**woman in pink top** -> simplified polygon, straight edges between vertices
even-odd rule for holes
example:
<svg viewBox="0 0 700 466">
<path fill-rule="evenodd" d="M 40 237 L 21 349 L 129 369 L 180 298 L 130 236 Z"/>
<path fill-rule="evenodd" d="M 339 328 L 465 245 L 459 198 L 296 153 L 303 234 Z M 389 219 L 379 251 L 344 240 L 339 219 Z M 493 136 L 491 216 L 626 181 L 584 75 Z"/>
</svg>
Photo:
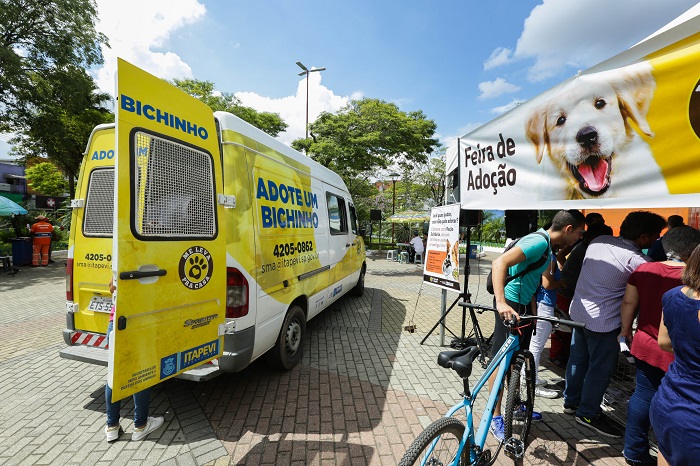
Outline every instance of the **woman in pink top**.
<svg viewBox="0 0 700 466">
<path fill-rule="evenodd" d="M 681 285 L 681 277 L 686 261 L 694 249 L 700 242 L 700 232 L 689 226 L 681 226 L 669 230 L 662 238 L 662 245 L 667 254 L 668 260 L 660 262 L 650 262 L 640 265 L 629 278 L 622 304 L 622 329 L 619 337 L 632 338 L 632 325 L 637 309 L 639 309 L 637 328 L 632 342 L 631 353 L 635 357 L 636 375 L 636 388 L 629 402 L 623 454 L 628 464 L 639 465 L 656 464 L 656 460 L 649 455 L 648 431 L 650 426 L 649 413 L 651 401 L 674 358 L 673 354 L 661 350 L 658 344 L 659 325 L 662 311 L 661 300 L 664 293 L 669 290 Z"/>
</svg>

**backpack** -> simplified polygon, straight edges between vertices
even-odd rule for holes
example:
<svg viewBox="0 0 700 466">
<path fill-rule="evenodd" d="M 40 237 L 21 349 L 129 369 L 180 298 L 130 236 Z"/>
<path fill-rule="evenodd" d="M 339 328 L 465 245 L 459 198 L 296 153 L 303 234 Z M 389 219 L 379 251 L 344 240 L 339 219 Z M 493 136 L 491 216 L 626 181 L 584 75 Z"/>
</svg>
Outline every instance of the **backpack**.
<svg viewBox="0 0 700 466">
<path fill-rule="evenodd" d="M 506 277 L 505 284 L 534 270 L 542 266 L 547 260 L 550 254 L 550 246 L 548 237 L 543 232 L 536 231 L 531 234 L 538 234 L 547 240 L 547 244 L 548 246 L 540 259 L 528 265 L 525 269 L 514 275 L 508 275 L 508 271 Z M 493 295 L 494 291 L 492 277 L 492 273 L 490 270 L 486 280 L 486 288 L 487 292 Z M 514 247 L 522 238 L 518 238 L 513 241 L 505 248 L 504 253 Z"/>
</svg>

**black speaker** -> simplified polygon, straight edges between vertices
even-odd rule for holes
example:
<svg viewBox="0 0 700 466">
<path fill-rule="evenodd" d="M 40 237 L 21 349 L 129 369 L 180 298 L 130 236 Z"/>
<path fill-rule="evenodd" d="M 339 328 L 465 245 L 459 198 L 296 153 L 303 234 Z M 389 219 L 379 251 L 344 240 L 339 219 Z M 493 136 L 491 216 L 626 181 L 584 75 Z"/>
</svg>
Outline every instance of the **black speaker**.
<svg viewBox="0 0 700 466">
<path fill-rule="evenodd" d="M 376 209 L 372 209 L 371 211 L 370 209 L 370 220 L 373 221 L 377 221 L 381 220 L 381 210 Z"/>
<path fill-rule="evenodd" d="M 482 217 L 482 210 L 460 210 L 460 218 L 459 225 L 460 227 L 477 226 L 481 223 Z"/>
<path fill-rule="evenodd" d="M 505 210 L 505 222 L 506 236 L 509 238 L 519 238 L 537 230 L 538 210 Z"/>
</svg>

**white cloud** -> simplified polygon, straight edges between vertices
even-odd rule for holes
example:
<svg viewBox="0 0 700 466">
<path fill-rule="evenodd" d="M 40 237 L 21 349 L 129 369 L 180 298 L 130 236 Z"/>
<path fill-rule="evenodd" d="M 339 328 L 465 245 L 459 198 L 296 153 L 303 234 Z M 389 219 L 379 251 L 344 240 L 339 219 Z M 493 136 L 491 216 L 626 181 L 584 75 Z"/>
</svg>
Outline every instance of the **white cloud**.
<svg viewBox="0 0 700 466">
<path fill-rule="evenodd" d="M 449 148 L 457 144 L 457 139 L 462 137 L 468 134 L 474 130 L 482 126 L 485 123 L 479 122 L 475 123 L 469 123 L 461 127 L 457 130 L 457 134 L 451 135 L 442 135 L 437 132 L 435 136 L 445 148 Z"/>
<path fill-rule="evenodd" d="M 510 63 L 511 60 L 512 50 L 508 48 L 499 47 L 493 51 L 488 59 L 484 63 L 484 70 L 487 70 Z"/>
<path fill-rule="evenodd" d="M 496 97 L 508 93 L 516 92 L 520 90 L 520 87 L 508 82 L 504 79 L 499 77 L 492 81 L 481 82 L 478 86 L 481 93 L 478 98 L 479 100 L 483 100 Z"/>
<path fill-rule="evenodd" d="M 624 50 L 696 4 L 696 0 L 678 0 L 671 2 L 661 2 L 657 0 L 588 0 L 584 2 L 573 2 L 569 0 L 544 0 L 542 4 L 536 6 L 525 21 L 523 30 L 511 59 L 534 59 L 535 63 L 528 71 L 528 78 L 532 81 L 538 81 L 554 76 L 567 68 L 586 69 Z M 498 48 L 491 56 L 496 60 Z"/>
<path fill-rule="evenodd" d="M 117 3 L 113 0 L 97 0 L 99 21 L 96 28 L 108 37 L 110 48 L 103 47 L 102 51 L 105 59 L 104 66 L 97 71 L 96 82 L 101 90 L 114 95 L 114 75 L 116 71 L 116 58 L 120 57 L 161 78 L 170 79 L 177 77 L 192 77 L 192 70 L 177 54 L 170 52 L 158 52 L 153 50 L 164 45 L 172 33 L 182 26 L 198 21 L 206 14 L 206 7 L 197 0 L 121 0 Z"/>
<path fill-rule="evenodd" d="M 518 99 L 513 99 L 511 102 L 505 105 L 493 108 L 490 111 L 492 114 L 499 115 L 504 113 L 512 109 L 525 102 L 524 100 Z"/>
<path fill-rule="evenodd" d="M 277 112 L 289 126 L 287 130 L 279 135 L 278 139 L 288 145 L 295 139 L 305 137 L 306 109 L 306 81 L 304 77 L 299 82 L 295 95 L 275 99 L 258 95 L 252 92 L 238 92 L 234 94 L 241 100 L 242 104 L 253 108 L 259 111 Z M 336 95 L 329 89 L 321 84 L 322 77 L 320 73 L 311 73 L 309 81 L 309 123 L 313 123 L 320 113 L 324 111 L 334 113 L 347 104 L 349 100 L 362 98 L 362 94 L 358 92 L 353 93 L 349 98 Z"/>
<path fill-rule="evenodd" d="M 96 81 L 101 90 L 114 95 L 114 77 L 116 70 L 116 58 L 120 57 L 149 72 L 164 79 L 193 77 L 192 69 L 177 54 L 170 51 L 155 51 L 165 45 L 170 36 L 181 27 L 201 20 L 207 12 L 205 6 L 197 0 L 122 0 L 118 2 L 111 0 L 97 0 L 99 20 L 97 29 L 108 37 L 111 48 L 102 47 L 106 64 L 96 72 Z M 278 139 L 289 145 L 294 139 L 305 136 L 306 105 L 306 80 L 301 78 L 295 95 L 276 99 L 262 96 L 252 92 L 236 92 L 243 104 L 258 110 L 278 113 L 290 127 Z M 309 84 L 309 121 L 313 122 L 322 111 L 336 112 L 350 100 L 362 98 L 362 92 L 355 92 L 349 97 L 338 96 L 321 84 L 321 73 L 311 73 Z M 231 47 L 238 48 L 241 43 L 233 43 Z M 134 11 L 140 12 L 135 16 Z"/>
</svg>

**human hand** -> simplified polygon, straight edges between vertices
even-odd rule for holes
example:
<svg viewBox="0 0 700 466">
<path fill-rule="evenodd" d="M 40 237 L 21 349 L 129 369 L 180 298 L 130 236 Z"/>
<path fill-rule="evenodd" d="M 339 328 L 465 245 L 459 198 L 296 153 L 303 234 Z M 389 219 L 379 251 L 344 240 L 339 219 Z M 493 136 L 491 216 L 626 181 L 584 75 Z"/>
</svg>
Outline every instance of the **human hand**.
<svg viewBox="0 0 700 466">
<path fill-rule="evenodd" d="M 620 333 L 618 336 L 618 340 L 623 337 L 627 339 L 627 340 L 631 342 L 632 338 L 632 333 L 631 328 L 622 328 Z"/>
<path fill-rule="evenodd" d="M 507 303 L 503 302 L 501 303 L 497 303 L 496 307 L 499 313 L 500 318 L 504 321 L 510 321 L 514 319 L 519 322 L 520 318 L 519 314 L 510 307 Z"/>
</svg>

